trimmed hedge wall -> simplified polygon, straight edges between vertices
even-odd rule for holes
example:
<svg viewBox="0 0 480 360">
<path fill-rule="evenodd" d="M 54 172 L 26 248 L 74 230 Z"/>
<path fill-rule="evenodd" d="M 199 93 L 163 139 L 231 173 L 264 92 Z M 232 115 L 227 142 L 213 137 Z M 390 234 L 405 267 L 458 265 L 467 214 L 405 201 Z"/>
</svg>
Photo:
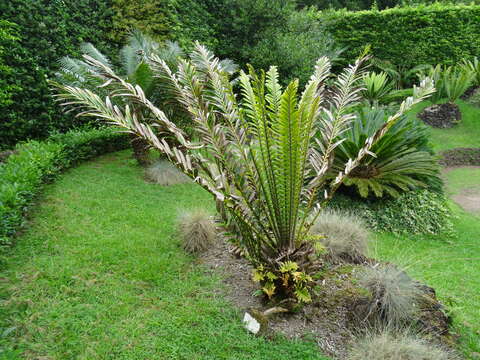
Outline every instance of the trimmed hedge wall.
<svg viewBox="0 0 480 360">
<path fill-rule="evenodd" d="M 0 76 L 0 83 L 5 83 L 12 88 L 10 102 L 0 102 L 0 150 L 12 148 L 19 141 L 46 138 L 53 131 L 65 131 L 86 123 L 85 119 L 81 119 L 62 114 L 54 103 L 46 80 L 58 70 L 58 59 L 66 55 L 75 56 L 79 54 L 78 45 L 83 42 L 91 42 L 108 55 L 115 54 L 115 49 L 120 45 L 113 42 L 107 37 L 112 25 L 113 12 L 109 1 L 84 0 L 9 0 L 0 2 L 0 18 L 16 24 L 13 29 L 13 34 L 19 39 L 8 45 L 8 54 L 4 58 L 5 65 L 9 66 L 12 70 L 4 76 Z"/>
<path fill-rule="evenodd" d="M 390 61 L 396 65 L 409 68 L 421 64 L 453 64 L 462 59 L 480 55 L 480 6 L 474 5 L 446 5 L 436 4 L 428 6 L 397 8 L 381 11 L 375 10 L 355 12 L 338 11 L 319 13 L 319 21 L 325 21 L 328 30 L 340 46 L 348 48 L 343 55 L 349 63 L 357 57 L 365 46 L 370 45 L 373 55 L 381 59 Z"/>
<path fill-rule="evenodd" d="M 0 163 L 0 246 L 10 245 L 10 239 L 24 223 L 24 216 L 32 200 L 38 193 L 44 183 L 52 180 L 62 171 L 81 161 L 89 159 L 104 153 L 124 149 L 129 146 L 128 136 L 110 128 L 82 131 L 75 130 L 64 134 L 55 135 L 44 142 L 32 141 L 17 145 L 15 154 L 10 156 L 5 163 Z"/>
</svg>

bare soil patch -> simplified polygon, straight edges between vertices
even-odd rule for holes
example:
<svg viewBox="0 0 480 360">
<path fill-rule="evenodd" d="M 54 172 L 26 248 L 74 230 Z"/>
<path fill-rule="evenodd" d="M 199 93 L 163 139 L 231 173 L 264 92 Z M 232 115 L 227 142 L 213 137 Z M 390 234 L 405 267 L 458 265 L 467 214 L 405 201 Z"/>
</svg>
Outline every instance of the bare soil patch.
<svg viewBox="0 0 480 360">
<path fill-rule="evenodd" d="M 468 187 L 462 188 L 458 193 L 451 196 L 451 198 L 465 210 L 465 211 L 476 214 L 480 214 L 480 178 L 478 186 Z M 450 166 L 444 168 L 442 172 L 446 174 L 451 171 L 459 168 L 476 169 L 480 169 L 480 166 Z"/>
<path fill-rule="evenodd" d="M 473 213 L 480 213 L 480 188 L 464 188 L 460 193 L 452 196 L 452 199 L 462 207 L 465 211 Z"/>
</svg>

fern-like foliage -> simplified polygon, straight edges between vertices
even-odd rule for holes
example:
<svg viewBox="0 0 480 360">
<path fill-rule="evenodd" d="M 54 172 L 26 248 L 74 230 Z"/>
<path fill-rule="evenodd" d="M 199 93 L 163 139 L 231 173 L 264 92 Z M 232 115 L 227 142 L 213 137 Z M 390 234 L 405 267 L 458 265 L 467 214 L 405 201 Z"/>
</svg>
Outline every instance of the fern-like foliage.
<svg viewBox="0 0 480 360">
<path fill-rule="evenodd" d="M 370 150 L 371 154 L 366 155 L 362 160 L 349 174 L 344 182 L 344 186 L 354 186 L 361 197 L 372 195 L 379 198 L 385 195 L 396 197 L 409 190 L 428 187 L 437 189 L 441 189 L 441 184 L 438 161 L 429 148 L 427 128 L 422 124 L 403 115 Z M 361 109 L 352 125 L 342 136 L 343 142 L 335 149 L 335 160 L 330 173 L 332 177 L 343 168 L 343 164 L 360 150 L 368 137 L 372 136 L 385 122 L 388 116 L 383 109 Z"/>
<path fill-rule="evenodd" d="M 240 96 L 235 95 L 229 74 L 222 67 L 220 60 L 201 45 L 197 44 L 189 59 L 180 59 L 176 70 L 171 69 L 165 61 L 153 55 L 149 62 L 153 72 L 178 104 L 188 113 L 194 124 L 194 134 L 189 136 L 169 119 L 165 112 L 148 99 L 141 87 L 130 83 L 104 64 L 92 58 L 85 58 L 89 65 L 95 67 L 108 81 L 111 95 L 103 99 L 88 89 L 72 86 L 59 85 L 58 99 L 63 105 L 82 109 L 82 115 L 100 118 L 123 128 L 143 138 L 166 155 L 177 167 L 212 194 L 235 224 L 236 237 L 247 256 L 255 266 L 263 265 L 276 271 L 288 261 L 295 261 L 303 272 L 312 249 L 306 237 L 321 208 L 318 198 L 320 190 L 327 201 L 374 145 L 411 106 L 427 97 L 433 90 L 432 83 L 426 79 L 400 107 L 399 112 L 391 116 L 387 120 L 344 165 L 333 181 L 325 188 L 328 169 L 331 165 L 335 148 L 342 142 L 337 140 L 349 127 L 354 116 L 350 111 L 360 98 L 363 58 L 343 71 L 335 80 L 334 95 L 328 103 L 324 95 L 323 83 L 330 75 L 330 61 L 326 58 L 318 59 L 314 72 L 304 90 L 299 92 L 297 80 L 285 87 L 281 87 L 277 69 L 273 67 L 266 73 L 249 69 L 248 73 L 241 72 L 239 78 Z M 139 120 L 131 106 L 140 107 L 153 121 L 154 125 Z M 118 97 L 129 100 L 115 103 L 111 100 Z M 313 149 L 314 138 L 321 150 Z M 171 141 L 166 141 L 164 135 L 168 135 Z"/>
</svg>

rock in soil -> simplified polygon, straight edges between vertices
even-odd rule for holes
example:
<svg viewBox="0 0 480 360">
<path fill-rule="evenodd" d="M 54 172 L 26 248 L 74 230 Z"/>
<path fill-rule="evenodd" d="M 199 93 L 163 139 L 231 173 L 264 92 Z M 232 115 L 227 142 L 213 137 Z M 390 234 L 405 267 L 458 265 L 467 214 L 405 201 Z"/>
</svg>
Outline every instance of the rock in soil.
<svg viewBox="0 0 480 360">
<path fill-rule="evenodd" d="M 461 121 L 461 113 L 459 108 L 457 105 L 449 103 L 443 104 L 433 105 L 424 109 L 424 110 L 417 115 L 420 119 L 426 123 L 426 124 L 436 128 L 450 128 L 454 126 Z"/>
</svg>

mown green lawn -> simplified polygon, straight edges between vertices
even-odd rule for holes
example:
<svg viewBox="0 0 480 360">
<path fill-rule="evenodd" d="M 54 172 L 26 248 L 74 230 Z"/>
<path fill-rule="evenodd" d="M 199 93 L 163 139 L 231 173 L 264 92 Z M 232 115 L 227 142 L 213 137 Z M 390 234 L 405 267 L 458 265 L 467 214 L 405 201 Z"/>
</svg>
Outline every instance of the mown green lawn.
<svg viewBox="0 0 480 360">
<path fill-rule="evenodd" d="M 247 335 L 241 324 L 241 314 L 225 301 L 222 295 L 220 279 L 202 268 L 180 248 L 174 229 L 175 218 L 179 209 L 201 206 L 213 209 L 210 197 L 197 186 L 188 184 L 163 188 L 143 182 L 141 170 L 131 161 L 128 151 L 104 156 L 67 172 L 54 184 L 47 186 L 31 216 L 31 223 L 8 254 L 7 261 L 0 275 L 0 359 L 311 359 L 327 359 L 319 354 L 316 344 L 279 338 L 268 340 Z M 469 358 L 480 351 L 480 217 L 467 214 L 452 202 L 457 237 L 431 236 L 396 237 L 390 234 L 375 234 L 372 251 L 375 256 L 404 265 L 411 275 L 433 287 L 454 317 L 455 330 L 460 336 L 461 346 Z M 461 102 L 465 122 L 453 129 L 431 131 L 436 150 L 464 146 L 480 146 L 480 127 L 475 108 Z M 480 185 L 479 169 L 460 169 L 447 173 L 447 192 L 452 195 L 462 187 Z"/>
<path fill-rule="evenodd" d="M 186 359 L 323 359 L 314 343 L 289 341 L 281 338 L 271 340 L 250 336 L 242 327 L 240 314 L 220 296 L 221 281 L 200 266 L 180 248 L 174 233 L 174 222 L 178 209 L 198 206 L 211 207 L 210 197 L 199 187 L 188 184 L 163 188 L 143 182 L 141 170 L 131 162 L 128 151 L 105 156 L 67 172 L 55 184 L 48 186 L 32 216 L 30 227 L 8 254 L 9 260 L 0 275 L 1 293 L 0 319 L 2 328 L 0 335 L 1 359 Z"/>
<path fill-rule="evenodd" d="M 460 124 L 450 129 L 431 129 L 433 144 L 435 151 L 441 151 L 454 148 L 463 147 L 480 147 L 480 109 L 461 100 L 457 100 L 457 104 L 459 105 L 462 115 L 462 120 Z M 432 104 L 428 102 L 424 102 L 417 105 L 409 114 L 410 117 L 416 117 L 416 114 L 424 108 Z"/>
<path fill-rule="evenodd" d="M 391 234 L 376 234 L 373 252 L 377 257 L 401 264 L 406 268 L 412 276 L 435 288 L 440 299 L 447 305 L 453 316 L 455 329 L 461 337 L 460 342 L 468 358 L 473 358 L 474 354 L 480 351 L 480 217 L 463 211 L 458 205 L 451 201 L 451 208 L 456 218 L 455 225 L 456 237 L 452 238 L 441 236 L 408 236 L 397 237 Z M 462 101 L 458 101 L 463 117 L 462 123 L 451 129 L 431 129 L 432 143 L 436 151 L 444 150 L 458 147 L 480 147 L 480 110 Z M 480 188 L 480 168 L 459 168 L 450 171 L 444 175 L 446 183 L 446 191 L 447 195 L 457 194 L 462 188 Z M 430 104 L 422 103 L 415 110 L 417 111 Z"/>
</svg>

